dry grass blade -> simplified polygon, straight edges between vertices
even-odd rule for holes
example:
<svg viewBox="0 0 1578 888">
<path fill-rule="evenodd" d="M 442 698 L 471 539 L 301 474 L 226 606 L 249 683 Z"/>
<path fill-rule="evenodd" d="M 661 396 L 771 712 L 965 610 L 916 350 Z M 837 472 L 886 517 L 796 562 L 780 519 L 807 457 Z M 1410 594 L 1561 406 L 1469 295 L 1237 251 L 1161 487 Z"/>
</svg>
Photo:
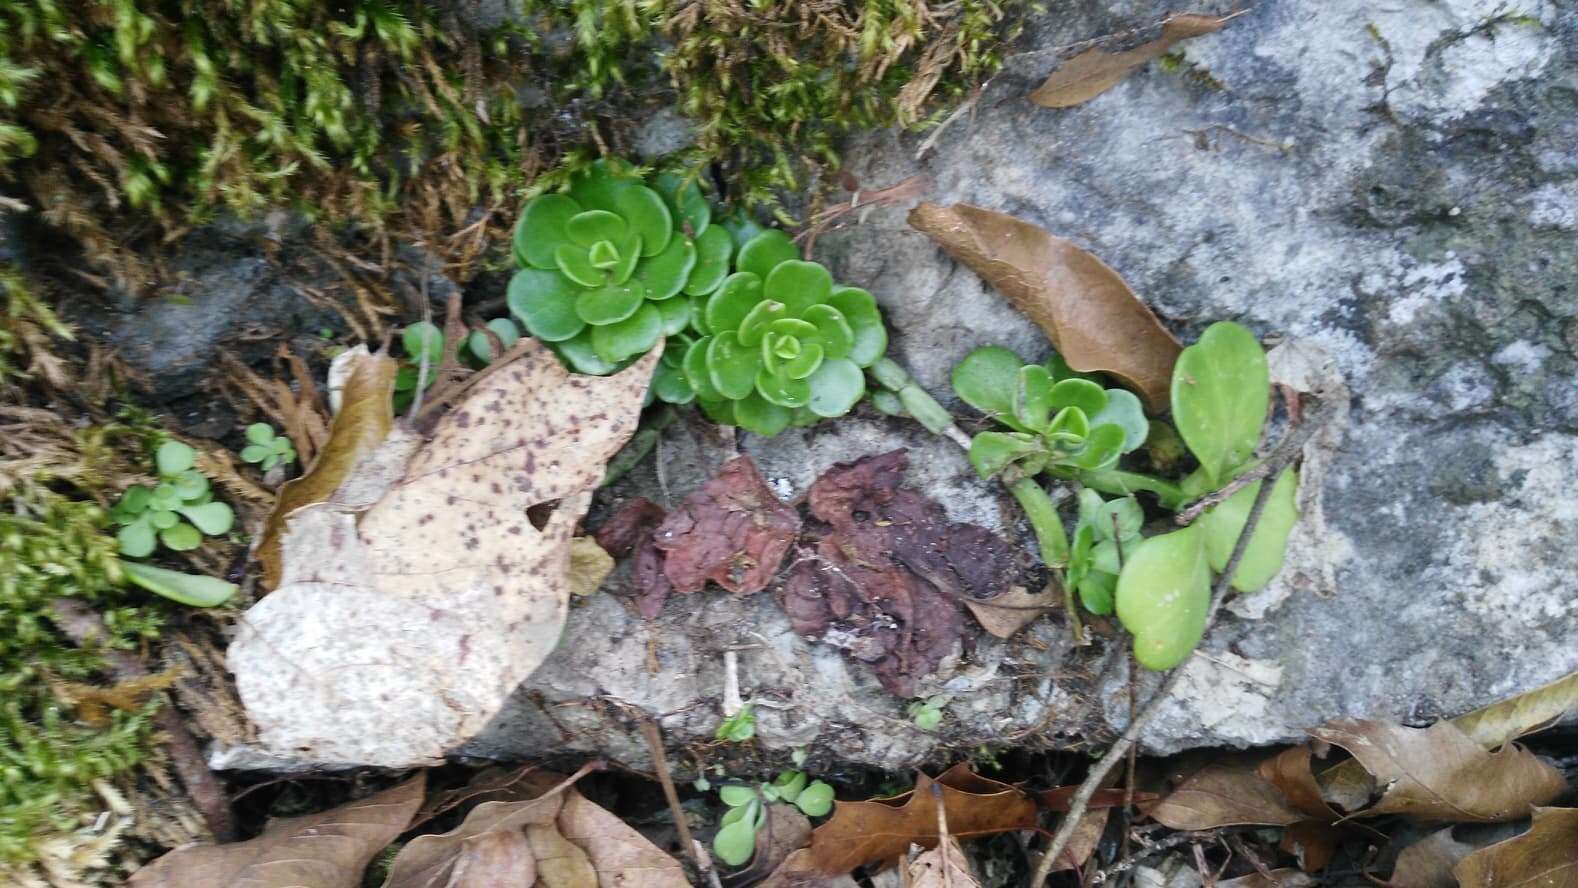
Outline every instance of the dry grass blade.
<svg viewBox="0 0 1578 888">
<path fill-rule="evenodd" d="M 1455 867 L 1454 873 L 1461 888 L 1558 888 L 1578 884 L 1578 809 L 1539 808 L 1534 811 L 1533 825 L 1527 833 L 1472 853 Z"/>
<path fill-rule="evenodd" d="M 1135 69 L 1164 55 L 1177 42 L 1216 31 L 1234 16 L 1217 17 L 1194 14 L 1179 14 L 1169 18 L 1163 23 L 1161 35 L 1157 39 L 1130 50 L 1114 52 L 1093 48 L 1071 58 L 1049 76 L 1045 82 L 1028 97 L 1031 101 L 1044 107 L 1065 108 L 1084 103 L 1117 85 Z"/>
</svg>

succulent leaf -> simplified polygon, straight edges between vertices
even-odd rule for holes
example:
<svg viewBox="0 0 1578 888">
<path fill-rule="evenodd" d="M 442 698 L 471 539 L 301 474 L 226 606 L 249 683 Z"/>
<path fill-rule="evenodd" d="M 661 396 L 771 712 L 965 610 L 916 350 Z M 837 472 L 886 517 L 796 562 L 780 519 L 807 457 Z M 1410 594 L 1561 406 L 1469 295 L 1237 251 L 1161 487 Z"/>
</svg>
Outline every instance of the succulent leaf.
<svg viewBox="0 0 1578 888">
<path fill-rule="evenodd" d="M 800 259 L 800 254 L 787 234 L 777 229 L 766 229 L 755 235 L 740 247 L 736 265 L 738 271 L 752 273 L 765 280 L 779 263 Z"/>
<path fill-rule="evenodd" d="M 855 339 L 847 357 L 863 368 L 870 367 L 880 359 L 887 350 L 888 334 L 875 299 L 868 291 L 853 287 L 838 287 L 833 292 L 828 303 L 839 311 L 851 328 Z"/>
<path fill-rule="evenodd" d="M 570 338 L 581 332 L 587 323 L 578 315 L 576 308 L 580 289 L 557 272 L 528 268 L 519 271 L 512 277 L 507 292 L 507 303 L 511 312 L 533 336 L 546 342 L 559 342 Z"/>
<path fill-rule="evenodd" d="M 697 260 L 684 287 L 684 293 L 694 296 L 710 294 L 718 288 L 729 274 L 729 264 L 733 251 L 733 241 L 722 227 L 710 228 L 693 239 L 697 252 Z"/>
</svg>

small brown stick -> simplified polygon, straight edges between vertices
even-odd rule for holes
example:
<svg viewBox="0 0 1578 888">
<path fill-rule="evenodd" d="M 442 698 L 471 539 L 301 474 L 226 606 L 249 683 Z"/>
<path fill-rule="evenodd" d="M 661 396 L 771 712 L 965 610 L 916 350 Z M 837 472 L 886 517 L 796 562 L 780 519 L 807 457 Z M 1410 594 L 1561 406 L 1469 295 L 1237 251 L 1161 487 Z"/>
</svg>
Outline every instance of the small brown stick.
<svg viewBox="0 0 1578 888">
<path fill-rule="evenodd" d="M 840 202 L 818 213 L 810 219 L 807 228 L 794 238 L 804 243 L 803 250 L 804 258 L 810 259 L 818 236 L 840 218 L 848 213 L 872 207 L 889 205 L 913 199 L 922 195 L 930 184 L 926 177 L 917 175 L 903 180 L 891 186 L 873 191 L 855 191 L 848 202 Z"/>
<path fill-rule="evenodd" d="M 1085 812 L 1100 783 L 1136 741 L 1140 732 L 1158 712 L 1181 680 L 1185 670 L 1181 666 L 1171 671 L 1109 750 L 1092 768 L 1076 793 L 1047 853 L 1042 859 L 1030 885 L 1039 886 L 1046 882 L 1054 862 L 1067 846 L 1080 819 Z M 1268 484 L 1260 488 L 1228 560 L 1213 589 L 1202 636 L 1207 635 L 1215 622 L 1224 598 L 1268 502 L 1274 485 Z M 1268 476 L 1294 461 L 1303 447 L 1285 447 L 1295 436 L 1307 439 L 1332 411 L 1327 405 L 1319 405 L 1307 415 L 1306 426 L 1289 433 L 1263 462 Z"/>
<path fill-rule="evenodd" d="M 947 823 L 944 799 L 940 784 L 933 782 L 930 789 L 936 807 L 939 842 L 943 888 L 953 888 L 953 884 L 949 857 L 950 851 L 950 840 Z"/>
<path fill-rule="evenodd" d="M 1221 489 L 1200 498 L 1192 503 L 1175 517 L 1176 524 L 1187 525 L 1199 518 L 1204 511 L 1230 498 L 1240 490 L 1279 471 L 1294 460 L 1315 432 L 1324 424 L 1319 421 L 1303 421 L 1287 432 L 1267 456 L 1258 464 L 1233 480 Z M 1296 398 L 1288 404 L 1299 403 Z"/>
<path fill-rule="evenodd" d="M 721 883 L 711 864 L 710 858 L 693 838 L 668 767 L 661 732 L 655 720 L 643 713 L 626 707 L 639 721 L 642 734 L 653 757 L 656 774 L 671 812 L 681 842 L 687 855 L 705 877 L 712 888 L 720 888 Z"/>
<path fill-rule="evenodd" d="M 186 728 L 172 704 L 167 703 L 154 715 L 154 725 L 165 737 L 172 765 L 217 842 L 226 842 L 236 839 L 234 821 L 229 799 L 223 786 L 208 766 L 195 740 Z M 53 618 L 61 630 L 79 646 L 88 647 L 109 634 L 99 614 L 77 599 L 58 598 L 52 604 Z M 134 653 L 105 648 L 102 653 L 119 681 L 128 681 L 148 678 L 149 671 Z"/>
</svg>

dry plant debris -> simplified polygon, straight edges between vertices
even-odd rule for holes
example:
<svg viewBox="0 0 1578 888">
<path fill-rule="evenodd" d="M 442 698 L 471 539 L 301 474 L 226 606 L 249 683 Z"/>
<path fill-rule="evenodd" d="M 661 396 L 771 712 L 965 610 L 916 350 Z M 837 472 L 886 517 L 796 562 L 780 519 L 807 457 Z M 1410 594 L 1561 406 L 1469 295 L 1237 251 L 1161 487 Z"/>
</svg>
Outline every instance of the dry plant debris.
<svg viewBox="0 0 1578 888">
<path fill-rule="evenodd" d="M 333 502 L 294 511 L 286 518 L 280 587 L 246 613 L 227 658 L 262 746 L 275 754 L 392 767 L 430 764 L 478 731 L 557 644 L 570 592 L 570 540 L 609 459 L 633 432 L 660 348 L 613 377 L 573 376 L 536 340 L 523 340 L 505 364 L 471 385 L 359 518 Z M 533 506 L 552 509 L 540 526 L 526 514 Z M 378 464 L 377 451 L 360 461 Z"/>
<path fill-rule="evenodd" d="M 1069 59 L 1050 75 L 1028 98 L 1033 102 L 1047 108 L 1066 108 L 1081 104 L 1113 88 L 1135 69 L 1165 55 L 1177 42 L 1217 31 L 1234 16 L 1217 17 L 1186 13 L 1171 16 L 1163 23 L 1160 37 L 1130 50 L 1115 52 L 1092 48 Z"/>
</svg>

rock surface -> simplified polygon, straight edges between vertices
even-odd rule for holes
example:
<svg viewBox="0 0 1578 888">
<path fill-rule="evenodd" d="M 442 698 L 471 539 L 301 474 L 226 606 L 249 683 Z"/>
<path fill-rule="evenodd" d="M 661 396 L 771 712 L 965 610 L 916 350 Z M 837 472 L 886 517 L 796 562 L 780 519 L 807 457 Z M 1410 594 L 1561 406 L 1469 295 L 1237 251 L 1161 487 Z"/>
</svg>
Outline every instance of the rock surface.
<svg viewBox="0 0 1578 888">
<path fill-rule="evenodd" d="M 1345 427 L 1306 499 L 1306 523 L 1285 575 L 1235 610 L 1191 662 L 1181 697 L 1145 736 L 1151 750 L 1279 742 L 1326 718 L 1350 714 L 1422 722 L 1460 712 L 1578 669 L 1578 609 L 1567 578 L 1578 574 L 1578 506 L 1569 491 L 1578 466 L 1578 11 L 1551 3 L 1405 0 L 1381 8 L 1362 0 L 1270 0 L 1076 109 L 1044 110 L 1023 100 L 1073 44 L 1113 33 L 1117 49 L 1151 38 L 1169 3 L 1063 3 L 1028 36 L 1029 45 L 918 162 L 919 137 L 884 132 L 849 153 L 851 171 L 870 189 L 924 173 L 934 203 L 968 202 L 1020 215 L 1091 249 L 1122 273 L 1187 342 L 1212 320 L 1237 319 L 1268 338 L 1296 337 L 1326 349 L 1353 391 Z M 776 751 L 811 742 L 841 760 L 892 766 L 914 763 L 943 745 L 1009 741 L 1046 720 L 1044 737 L 1098 736 L 1122 727 L 1128 713 L 1121 665 L 1092 687 L 1101 652 L 1067 655 L 1061 627 L 1044 620 L 1012 644 L 985 639 L 972 656 L 945 663 L 934 688 L 954 694 L 939 737 L 908 728 L 902 706 L 836 653 L 795 639 L 767 595 L 741 603 L 713 595 L 676 602 L 651 626 L 606 596 L 573 613 L 564 644 L 472 751 L 487 754 L 594 748 L 628 762 L 646 757 L 616 699 L 658 715 L 673 742 L 704 742 L 720 718 L 722 648 L 740 645 L 742 689 L 787 708 L 759 708 L 761 744 Z M 932 393 L 946 395 L 948 370 L 974 346 L 999 342 L 1034 357 L 1046 350 L 1041 332 L 905 224 L 903 210 L 878 210 L 859 225 L 821 237 L 818 257 L 878 295 L 896 332 L 895 351 Z M 919 448 L 911 477 L 948 506 L 955 519 L 1017 526 L 1011 506 L 971 477 L 959 454 L 895 421 L 869 417 L 741 445 L 796 494 L 828 463 L 905 444 Z M 675 497 L 695 486 L 670 478 Z"/>
</svg>

